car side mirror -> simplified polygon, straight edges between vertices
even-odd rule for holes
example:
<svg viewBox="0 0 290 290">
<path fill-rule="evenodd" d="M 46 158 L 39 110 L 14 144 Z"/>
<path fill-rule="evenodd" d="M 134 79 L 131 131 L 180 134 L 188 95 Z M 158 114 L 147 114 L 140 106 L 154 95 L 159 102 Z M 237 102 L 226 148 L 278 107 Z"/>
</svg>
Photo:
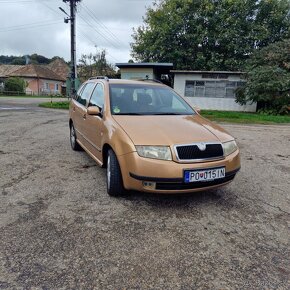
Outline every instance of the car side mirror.
<svg viewBox="0 0 290 290">
<path fill-rule="evenodd" d="M 102 115 L 101 112 L 100 108 L 97 106 L 91 106 L 87 108 L 87 114 L 90 115 L 100 116 Z"/>
</svg>

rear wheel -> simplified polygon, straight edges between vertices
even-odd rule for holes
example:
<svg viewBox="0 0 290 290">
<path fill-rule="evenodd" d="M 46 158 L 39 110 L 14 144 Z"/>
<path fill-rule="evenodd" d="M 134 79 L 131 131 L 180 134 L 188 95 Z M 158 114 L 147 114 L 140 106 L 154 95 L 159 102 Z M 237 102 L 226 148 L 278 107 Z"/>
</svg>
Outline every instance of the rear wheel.
<svg viewBox="0 0 290 290">
<path fill-rule="evenodd" d="M 109 195 L 114 196 L 119 196 L 123 194 L 124 194 L 125 190 L 123 184 L 122 176 L 119 164 L 116 156 L 113 150 L 110 149 L 108 152 L 107 159 L 107 172 L 106 176 L 107 184 L 107 191 Z"/>
<path fill-rule="evenodd" d="M 72 125 L 71 123 L 70 128 L 70 140 L 71 148 L 75 151 L 80 151 L 82 149 L 80 145 L 78 144 L 75 130 L 73 123 Z"/>
</svg>

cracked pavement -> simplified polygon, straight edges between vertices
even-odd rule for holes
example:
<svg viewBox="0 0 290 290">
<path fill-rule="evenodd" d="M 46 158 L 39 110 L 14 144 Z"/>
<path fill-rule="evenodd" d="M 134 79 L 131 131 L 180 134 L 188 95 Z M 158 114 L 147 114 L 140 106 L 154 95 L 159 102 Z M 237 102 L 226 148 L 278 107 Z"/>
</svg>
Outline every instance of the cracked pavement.
<svg viewBox="0 0 290 290">
<path fill-rule="evenodd" d="M 1 106 L 8 106 L 7 100 L 0 99 L 0 289 L 224 289 L 290 289 L 290 247 L 289 243 L 290 211 L 290 126 L 236 125 L 223 125 L 237 140 L 241 149 L 242 169 L 231 184 L 217 190 L 183 195 L 153 195 L 133 192 L 121 198 L 111 198 L 106 194 L 105 173 L 85 152 L 73 152 L 69 147 L 68 112 L 37 108 L 35 102 L 9 102 L 10 110 L 1 110 Z"/>
</svg>

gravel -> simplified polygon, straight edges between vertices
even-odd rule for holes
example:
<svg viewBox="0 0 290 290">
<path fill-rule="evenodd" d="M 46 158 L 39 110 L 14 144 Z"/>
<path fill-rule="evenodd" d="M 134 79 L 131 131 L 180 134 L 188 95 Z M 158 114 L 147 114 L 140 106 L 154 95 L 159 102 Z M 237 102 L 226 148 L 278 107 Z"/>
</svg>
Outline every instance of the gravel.
<svg viewBox="0 0 290 290">
<path fill-rule="evenodd" d="M 35 102 L 11 102 L 0 100 L 0 289 L 239 289 L 290 289 L 290 247 L 289 243 L 290 211 L 290 126 L 222 125 L 236 137 L 241 149 L 242 167 L 235 180 L 229 185 L 217 190 L 183 195 L 156 195 L 132 192 L 121 198 L 112 198 L 106 194 L 105 170 L 101 168 L 84 152 L 75 152 L 70 149 L 67 111 L 36 108 Z"/>
</svg>

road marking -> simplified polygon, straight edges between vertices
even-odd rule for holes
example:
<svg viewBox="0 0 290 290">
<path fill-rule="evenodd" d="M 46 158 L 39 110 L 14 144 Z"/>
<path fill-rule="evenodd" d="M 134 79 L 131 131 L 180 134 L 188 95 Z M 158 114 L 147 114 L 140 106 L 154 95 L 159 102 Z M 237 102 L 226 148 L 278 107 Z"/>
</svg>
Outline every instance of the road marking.
<svg viewBox="0 0 290 290">
<path fill-rule="evenodd" d="M 32 108 L 22 107 L 15 107 L 11 106 L 13 107 L 0 107 L 0 110 L 25 110 L 30 109 Z"/>
</svg>

